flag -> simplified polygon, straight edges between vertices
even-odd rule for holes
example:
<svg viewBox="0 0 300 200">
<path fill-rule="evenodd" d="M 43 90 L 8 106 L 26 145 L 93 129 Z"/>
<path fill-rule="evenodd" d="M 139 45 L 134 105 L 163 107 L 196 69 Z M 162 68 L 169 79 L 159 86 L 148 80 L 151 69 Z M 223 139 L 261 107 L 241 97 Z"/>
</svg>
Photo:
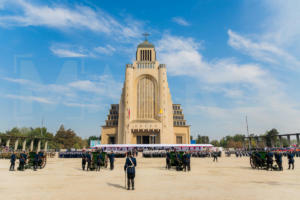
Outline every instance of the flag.
<svg viewBox="0 0 300 200">
<path fill-rule="evenodd" d="M 128 117 L 130 120 L 130 109 L 128 109 Z"/>
<path fill-rule="evenodd" d="M 162 110 L 161 108 L 159 113 L 162 114 L 163 111 Z"/>
</svg>

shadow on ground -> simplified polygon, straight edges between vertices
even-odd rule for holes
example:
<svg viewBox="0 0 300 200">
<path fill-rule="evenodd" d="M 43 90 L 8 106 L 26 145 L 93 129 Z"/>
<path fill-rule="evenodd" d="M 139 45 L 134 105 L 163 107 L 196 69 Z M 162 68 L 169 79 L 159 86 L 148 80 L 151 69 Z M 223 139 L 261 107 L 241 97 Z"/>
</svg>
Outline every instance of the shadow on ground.
<svg viewBox="0 0 300 200">
<path fill-rule="evenodd" d="M 107 185 L 117 188 L 121 189 L 125 189 L 127 188 L 119 184 L 109 183 L 107 183 Z"/>
</svg>

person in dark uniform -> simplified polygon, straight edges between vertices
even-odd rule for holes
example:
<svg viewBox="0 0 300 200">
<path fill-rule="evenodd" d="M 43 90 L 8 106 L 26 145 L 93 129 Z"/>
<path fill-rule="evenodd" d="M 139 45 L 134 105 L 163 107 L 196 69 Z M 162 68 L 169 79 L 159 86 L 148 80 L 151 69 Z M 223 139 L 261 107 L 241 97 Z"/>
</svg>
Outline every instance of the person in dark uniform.
<svg viewBox="0 0 300 200">
<path fill-rule="evenodd" d="M 260 169 L 258 168 L 262 167 L 262 160 L 260 155 L 257 150 L 256 152 L 255 150 L 254 154 L 255 158 L 256 166 L 259 166 L 256 168 Z"/>
<path fill-rule="evenodd" d="M 97 157 L 97 166 L 96 171 L 100 171 L 100 169 L 103 157 L 102 158 L 102 153 L 101 151 Z"/>
<path fill-rule="evenodd" d="M 38 152 L 36 152 L 35 156 L 34 154 L 33 167 L 34 171 L 36 171 L 38 167 L 39 157 Z"/>
<path fill-rule="evenodd" d="M 110 163 L 110 170 L 113 170 L 114 168 L 114 164 L 115 156 L 112 150 L 111 153 L 108 155 Z"/>
<path fill-rule="evenodd" d="M 166 155 L 166 168 L 169 169 L 170 167 L 170 161 L 171 157 L 170 159 L 171 156 L 169 150 L 167 150 Z"/>
<path fill-rule="evenodd" d="M 20 153 L 19 164 L 19 168 L 17 168 L 21 171 L 24 171 L 25 160 L 22 153 L 21 155 Z"/>
<path fill-rule="evenodd" d="M 39 151 L 38 154 L 38 165 L 40 168 L 41 170 L 42 166 L 42 160 L 44 155 L 43 151 Z"/>
<path fill-rule="evenodd" d="M 190 160 L 191 156 L 190 152 L 185 152 L 183 157 L 184 159 L 183 158 L 184 162 L 184 171 L 188 170 L 189 172 L 190 170 Z"/>
<path fill-rule="evenodd" d="M 292 168 L 291 167 L 291 165 L 293 170 L 294 168 L 294 153 L 292 152 L 290 152 L 287 154 L 289 167 L 288 169 Z"/>
<path fill-rule="evenodd" d="M 218 156 L 217 151 L 214 151 L 213 154 L 213 162 L 218 162 Z"/>
<path fill-rule="evenodd" d="M 10 158 L 11 165 L 10 166 L 10 171 L 14 171 L 15 164 L 16 158 L 15 152 L 13 152 Z"/>
<path fill-rule="evenodd" d="M 281 172 L 283 170 L 282 163 L 282 156 L 281 152 L 276 152 L 275 155 L 275 159 L 278 166 L 278 168 Z"/>
<path fill-rule="evenodd" d="M 270 151 L 268 151 L 266 155 L 267 169 L 268 171 L 271 167 L 271 170 L 273 170 L 273 153 Z"/>
<path fill-rule="evenodd" d="M 127 173 L 127 190 L 130 190 L 130 184 L 131 182 L 132 190 L 134 190 L 134 184 L 135 172 L 135 168 L 137 164 L 136 160 L 137 159 L 133 157 L 129 151 L 127 154 L 127 156 L 124 167 L 124 171 L 128 172 Z"/>
<path fill-rule="evenodd" d="M 89 171 L 91 167 L 92 156 L 90 152 L 89 151 L 86 155 L 87 163 L 88 163 L 87 167 L 87 171 Z"/>
<path fill-rule="evenodd" d="M 85 170 L 86 163 L 87 159 L 85 150 L 84 149 L 81 156 L 82 158 L 82 170 Z"/>
<path fill-rule="evenodd" d="M 175 162 L 176 170 L 179 171 L 183 169 L 181 167 L 183 163 L 181 162 L 183 162 L 182 157 L 181 157 L 179 152 L 175 151 Z"/>
<path fill-rule="evenodd" d="M 25 159 L 24 160 L 25 165 L 27 161 L 27 155 L 25 151 L 24 151 L 19 155 L 21 156 Z"/>
</svg>

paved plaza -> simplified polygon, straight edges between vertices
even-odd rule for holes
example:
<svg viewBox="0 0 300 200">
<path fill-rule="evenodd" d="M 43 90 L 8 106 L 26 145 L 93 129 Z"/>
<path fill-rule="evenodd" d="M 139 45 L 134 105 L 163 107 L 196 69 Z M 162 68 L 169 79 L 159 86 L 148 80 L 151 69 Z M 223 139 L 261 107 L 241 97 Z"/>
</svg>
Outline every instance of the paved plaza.
<svg viewBox="0 0 300 200">
<path fill-rule="evenodd" d="M 121 158 L 116 159 L 115 168 L 114 172 L 104 168 L 99 172 L 87 172 L 81 170 L 81 159 L 69 159 L 49 158 L 47 165 L 44 169 L 35 172 L 31 170 L 10 172 L 8 170 L 9 164 L 9 160 L 0 160 L 0 193 L 1 199 L 10 200 L 22 200 L 26 199 L 35 200 L 57 200 L 106 199 L 110 200 L 117 199 L 127 200 L 140 199 L 173 199 L 203 199 L 207 200 L 226 199 L 231 200 L 235 199 L 246 200 L 266 200 L 299 199 L 300 177 L 299 158 L 295 159 L 296 167 L 294 171 L 287 170 L 287 159 L 283 157 L 284 167 L 284 172 L 257 170 L 251 169 L 249 163 L 249 158 L 224 157 L 220 158 L 218 163 L 214 163 L 211 158 L 192 158 L 192 172 L 180 172 L 173 170 L 165 170 L 165 158 L 147 158 L 137 157 L 138 164 L 136 178 L 136 189 L 133 191 L 128 191 L 124 189 L 125 181 L 123 167 L 125 159 Z"/>
</svg>

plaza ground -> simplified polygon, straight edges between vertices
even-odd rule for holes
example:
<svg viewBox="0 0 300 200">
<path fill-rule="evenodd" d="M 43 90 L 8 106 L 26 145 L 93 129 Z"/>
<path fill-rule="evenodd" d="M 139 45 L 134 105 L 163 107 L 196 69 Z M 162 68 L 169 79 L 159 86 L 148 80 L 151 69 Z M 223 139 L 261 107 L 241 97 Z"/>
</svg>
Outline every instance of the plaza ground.
<svg viewBox="0 0 300 200">
<path fill-rule="evenodd" d="M 165 158 L 146 158 L 138 157 L 137 161 L 138 163 L 136 178 L 136 190 L 132 191 L 128 191 L 124 189 L 125 181 L 123 167 L 125 159 L 121 158 L 116 159 L 115 170 L 104 169 L 99 172 L 87 172 L 81 170 L 81 159 L 69 159 L 49 158 L 46 168 L 35 172 L 31 170 L 9 172 L 9 160 L 0 160 L 0 200 L 67 200 L 100 199 L 115 200 L 113 199 L 132 200 L 140 199 L 145 200 L 170 199 L 174 200 L 179 199 L 194 199 L 217 200 L 225 199 L 232 200 L 266 200 L 299 199 L 300 195 L 300 159 L 296 157 L 295 161 L 296 167 L 294 171 L 287 169 L 287 159 L 283 157 L 284 167 L 284 172 L 258 170 L 254 170 L 250 168 L 248 157 L 241 158 L 229 157 L 231 158 L 224 157 L 220 158 L 218 163 L 213 163 L 211 158 L 192 158 L 192 172 L 178 172 L 174 170 L 165 170 Z"/>
</svg>

